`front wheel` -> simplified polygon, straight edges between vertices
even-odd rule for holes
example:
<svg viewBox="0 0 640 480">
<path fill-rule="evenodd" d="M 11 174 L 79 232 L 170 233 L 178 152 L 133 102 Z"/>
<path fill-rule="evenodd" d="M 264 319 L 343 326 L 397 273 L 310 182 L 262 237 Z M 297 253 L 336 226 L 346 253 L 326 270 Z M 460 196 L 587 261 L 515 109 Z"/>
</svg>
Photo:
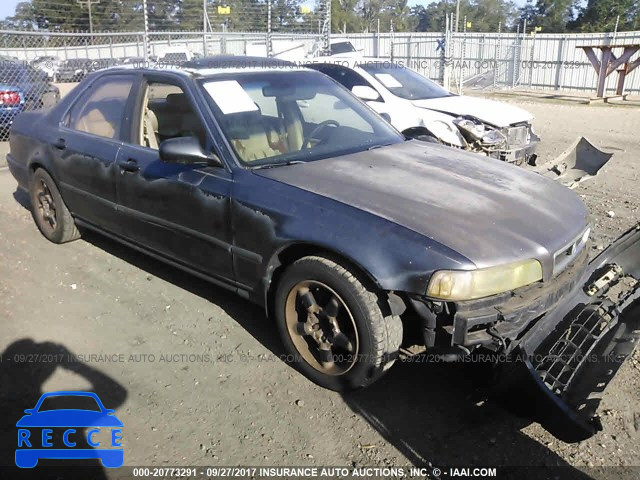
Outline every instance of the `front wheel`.
<svg viewBox="0 0 640 480">
<path fill-rule="evenodd" d="M 316 384 L 332 390 L 345 391 L 370 385 L 389 369 L 397 357 L 402 339 L 402 323 L 398 316 L 384 315 L 379 305 L 379 298 L 375 291 L 366 287 L 350 270 L 328 258 L 313 256 L 297 260 L 284 273 L 276 290 L 275 311 L 280 334 L 288 354 L 286 360 Z"/>
<path fill-rule="evenodd" d="M 51 242 L 60 244 L 75 240 L 81 236 L 75 224 L 73 217 L 65 204 L 55 183 L 51 176 L 44 169 L 40 168 L 35 171 L 31 180 L 30 191 L 30 195 L 32 210 L 32 215 L 37 226 L 41 233 Z"/>
</svg>

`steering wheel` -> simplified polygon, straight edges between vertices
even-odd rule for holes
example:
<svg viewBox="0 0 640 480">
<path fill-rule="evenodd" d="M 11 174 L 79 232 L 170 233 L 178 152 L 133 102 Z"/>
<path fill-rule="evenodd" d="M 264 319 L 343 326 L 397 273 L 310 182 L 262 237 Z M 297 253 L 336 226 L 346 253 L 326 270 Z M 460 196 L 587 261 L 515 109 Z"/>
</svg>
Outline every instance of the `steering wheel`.
<svg viewBox="0 0 640 480">
<path fill-rule="evenodd" d="M 338 127 L 341 125 L 337 121 L 333 120 L 326 120 L 317 125 L 308 135 L 304 138 L 302 148 L 310 148 L 310 143 L 312 139 L 317 138 L 314 136 L 323 130 L 329 126 Z"/>
</svg>

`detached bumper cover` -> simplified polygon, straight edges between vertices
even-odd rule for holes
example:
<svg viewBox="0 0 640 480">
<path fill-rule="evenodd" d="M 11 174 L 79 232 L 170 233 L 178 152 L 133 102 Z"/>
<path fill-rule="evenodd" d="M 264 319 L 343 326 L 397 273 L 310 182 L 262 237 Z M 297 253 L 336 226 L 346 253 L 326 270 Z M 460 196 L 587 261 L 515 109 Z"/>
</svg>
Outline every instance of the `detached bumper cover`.
<svg viewBox="0 0 640 480">
<path fill-rule="evenodd" d="M 523 336 L 514 351 L 516 362 L 507 366 L 508 373 L 501 386 L 508 391 L 510 402 L 529 402 L 531 416 L 556 437 L 566 442 L 578 442 L 590 437 L 602 429 L 597 410 L 606 388 L 626 359 L 631 356 L 640 339 L 640 233 L 640 228 L 636 227 L 622 236 L 590 263 L 583 277 L 584 281 L 568 298 L 546 314 L 530 331 Z"/>
</svg>

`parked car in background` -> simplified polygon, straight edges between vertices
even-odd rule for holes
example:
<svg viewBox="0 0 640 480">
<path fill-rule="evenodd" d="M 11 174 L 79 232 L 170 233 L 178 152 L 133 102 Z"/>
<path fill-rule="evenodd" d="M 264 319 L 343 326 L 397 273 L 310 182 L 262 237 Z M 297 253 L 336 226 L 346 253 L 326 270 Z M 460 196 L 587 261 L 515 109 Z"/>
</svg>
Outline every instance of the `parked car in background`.
<svg viewBox="0 0 640 480">
<path fill-rule="evenodd" d="M 324 52 L 324 45 L 323 41 L 315 41 L 309 52 L 308 57 L 320 57 L 325 58 L 329 57 L 334 58 L 360 58 L 362 51 L 356 49 L 352 42 L 347 39 L 332 38 L 330 42 L 329 47 L 329 52 Z"/>
<path fill-rule="evenodd" d="M 194 59 L 193 53 L 186 47 L 178 46 L 166 48 L 163 53 L 159 57 L 158 64 L 163 65 L 174 65 L 179 66 L 184 64 Z"/>
<path fill-rule="evenodd" d="M 112 68 L 112 67 L 121 65 L 123 63 L 119 59 L 115 58 L 105 58 L 103 59 L 94 60 L 91 64 L 89 68 L 89 72 L 93 72 L 107 68 Z"/>
<path fill-rule="evenodd" d="M 480 153 L 515 164 L 533 162 L 539 138 L 533 130 L 531 114 L 523 109 L 504 103 L 476 97 L 457 95 L 445 89 L 431 80 L 401 64 L 381 59 L 364 59 L 351 57 L 334 60 L 320 58 L 307 65 L 336 80 L 369 105 L 401 132 L 427 135 L 446 145 Z"/>
<path fill-rule="evenodd" d="M 76 58 L 67 60 L 61 64 L 58 74 L 58 80 L 61 82 L 79 82 L 90 72 L 94 61 L 86 58 Z"/>
<path fill-rule="evenodd" d="M 0 139 L 5 140 L 17 114 L 23 111 L 50 107 L 56 104 L 60 99 L 60 92 L 58 88 L 50 83 L 48 76 L 45 72 L 33 68 L 27 64 L 16 61 L 0 61 Z"/>
<path fill-rule="evenodd" d="M 31 66 L 36 69 L 45 72 L 47 75 L 49 80 L 54 82 L 57 81 L 57 76 L 60 66 L 62 62 L 58 57 L 52 56 L 42 56 L 38 57 L 31 62 Z"/>
<path fill-rule="evenodd" d="M 560 184 L 507 163 L 440 145 L 406 138 L 336 82 L 318 72 L 272 59 L 223 57 L 216 61 L 197 60 L 202 69 L 110 69 L 92 74 L 51 111 L 23 113 L 12 127 L 8 165 L 20 188 L 30 193 L 33 218 L 44 237 L 59 244 L 80 238 L 79 227 L 94 230 L 234 292 L 262 306 L 274 320 L 293 367 L 323 387 L 342 391 L 370 385 L 386 373 L 398 357 L 404 332 L 417 331 L 427 353 L 442 360 L 470 358 L 473 352 L 490 353 L 497 366 L 524 372 L 520 382 L 534 392 L 510 397 L 515 406 L 535 396 L 545 427 L 565 441 L 580 441 L 598 432 L 598 397 L 626 358 L 630 358 L 640 335 L 637 317 L 622 314 L 640 298 L 640 229 L 629 232 L 589 263 L 589 214 L 580 197 Z M 616 359 L 604 372 L 591 364 L 590 359 L 602 351 Z M 616 297 L 607 299 L 608 288 L 615 287 Z"/>
</svg>

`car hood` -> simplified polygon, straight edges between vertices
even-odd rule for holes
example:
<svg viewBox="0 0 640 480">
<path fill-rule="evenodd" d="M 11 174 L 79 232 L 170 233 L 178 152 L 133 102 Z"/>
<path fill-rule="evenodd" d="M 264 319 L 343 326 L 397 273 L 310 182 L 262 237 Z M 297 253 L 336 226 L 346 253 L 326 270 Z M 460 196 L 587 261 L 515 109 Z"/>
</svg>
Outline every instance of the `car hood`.
<svg viewBox="0 0 640 480">
<path fill-rule="evenodd" d="M 545 279 L 549 278 L 553 269 L 553 254 L 574 240 L 586 228 L 588 212 L 580 198 L 568 188 L 534 173 L 479 155 L 419 141 L 407 141 L 400 144 L 314 162 L 257 170 L 256 174 L 353 206 L 414 231 L 463 255 L 479 268 L 502 264 L 527 258 L 535 258 L 542 262 Z"/>
<path fill-rule="evenodd" d="M 94 426 L 103 427 L 123 427 L 122 423 L 116 416 L 96 411 L 78 410 L 51 410 L 23 416 L 16 424 L 17 427 L 90 427 Z"/>
<path fill-rule="evenodd" d="M 525 110 L 509 104 L 476 97 L 452 95 L 454 96 L 420 100 L 416 100 L 412 102 L 417 107 L 430 109 L 456 116 L 465 115 L 470 115 L 479 119 L 484 122 L 497 127 L 505 127 L 516 123 L 525 122 L 529 122 L 534 118 L 531 114 Z"/>
</svg>

